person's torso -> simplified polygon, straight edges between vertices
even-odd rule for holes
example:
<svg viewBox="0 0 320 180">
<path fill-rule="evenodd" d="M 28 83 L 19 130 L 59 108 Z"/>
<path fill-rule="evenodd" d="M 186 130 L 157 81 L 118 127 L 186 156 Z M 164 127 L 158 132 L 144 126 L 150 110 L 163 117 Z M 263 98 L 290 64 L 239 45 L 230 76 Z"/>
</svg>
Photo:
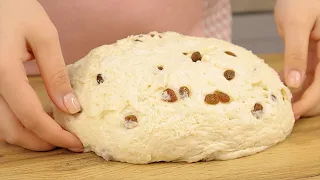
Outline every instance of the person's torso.
<svg viewBox="0 0 320 180">
<path fill-rule="evenodd" d="M 61 47 L 66 63 L 70 64 L 86 55 L 92 49 L 104 44 L 109 44 L 133 34 L 147 33 L 151 31 L 156 31 L 160 32 L 169 31 L 175 31 L 187 35 L 215 37 L 226 40 L 230 40 L 231 32 L 231 20 L 229 0 L 120 0 L 76 0 L 38 0 L 44 8 L 58 30 L 60 38 Z M 35 62 L 26 62 L 25 66 L 28 74 L 39 74 Z"/>
<path fill-rule="evenodd" d="M 38 0 L 45 9 L 51 19 L 57 28 L 59 33 L 63 53 L 67 62 L 72 62 L 82 57 L 92 49 L 103 44 L 108 44 L 132 34 L 148 33 L 150 31 L 176 31 L 184 34 L 201 35 L 201 22 L 203 6 L 203 2 L 200 0 L 123 0 L 80 0 L 76 1 L 72 0 Z"/>
</svg>

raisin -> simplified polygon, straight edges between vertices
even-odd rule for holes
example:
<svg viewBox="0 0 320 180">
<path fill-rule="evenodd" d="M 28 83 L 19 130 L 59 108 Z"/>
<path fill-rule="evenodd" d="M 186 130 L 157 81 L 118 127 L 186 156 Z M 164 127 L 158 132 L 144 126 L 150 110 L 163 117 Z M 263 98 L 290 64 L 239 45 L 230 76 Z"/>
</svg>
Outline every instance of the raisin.
<svg viewBox="0 0 320 180">
<path fill-rule="evenodd" d="M 137 126 L 138 124 L 138 120 L 136 116 L 134 115 L 130 115 L 125 117 L 125 121 L 124 126 L 129 129 L 131 129 Z"/>
<path fill-rule="evenodd" d="M 227 94 L 220 91 L 215 91 L 215 93 L 218 97 L 219 101 L 222 103 L 226 103 L 230 102 L 230 98 L 228 94 L 227 96 Z"/>
<path fill-rule="evenodd" d="M 206 94 L 204 101 L 208 104 L 214 105 L 219 103 L 219 99 L 217 95 L 215 94 L 208 94 L 207 96 Z"/>
<path fill-rule="evenodd" d="M 254 110 L 252 110 L 256 112 L 257 111 L 262 111 L 263 110 L 263 106 L 259 103 L 256 103 L 254 106 Z"/>
<path fill-rule="evenodd" d="M 162 95 L 163 100 L 164 100 L 168 102 L 173 102 L 177 101 L 177 97 L 175 92 L 171 89 L 167 88 L 166 91 L 165 89 Z"/>
<path fill-rule="evenodd" d="M 261 104 L 257 103 L 256 103 L 253 108 L 253 110 L 251 110 L 252 115 L 256 118 L 259 119 L 262 117 L 263 110 L 263 106 Z"/>
<path fill-rule="evenodd" d="M 229 51 L 225 51 L 225 54 L 236 57 L 236 56 L 233 52 Z"/>
<path fill-rule="evenodd" d="M 156 36 L 154 34 L 150 34 L 151 38 L 152 37 Z"/>
<path fill-rule="evenodd" d="M 142 40 L 136 39 L 133 41 L 140 42 L 144 42 Z"/>
<path fill-rule="evenodd" d="M 130 116 L 126 116 L 125 119 L 126 121 L 137 122 L 138 122 L 137 117 L 134 115 L 128 115 Z"/>
<path fill-rule="evenodd" d="M 98 74 L 96 78 L 97 83 L 100 84 L 104 82 L 104 80 L 102 76 L 102 74 Z"/>
<path fill-rule="evenodd" d="M 200 52 L 197 51 L 197 52 L 192 53 L 191 58 L 193 62 L 201 61 L 202 57 L 200 53 Z"/>
<path fill-rule="evenodd" d="M 188 53 L 184 52 L 183 51 L 183 55 L 188 55 Z"/>
<path fill-rule="evenodd" d="M 179 93 L 180 95 L 182 99 L 183 99 L 190 96 L 190 91 L 188 87 L 184 86 L 182 86 L 181 88 L 180 86 Z"/>
<path fill-rule="evenodd" d="M 232 80 L 235 76 L 235 72 L 232 70 L 226 70 L 224 73 L 224 77 L 228 80 Z"/>
<path fill-rule="evenodd" d="M 158 66 L 158 68 L 157 66 L 158 70 L 163 70 L 163 66 Z"/>
</svg>

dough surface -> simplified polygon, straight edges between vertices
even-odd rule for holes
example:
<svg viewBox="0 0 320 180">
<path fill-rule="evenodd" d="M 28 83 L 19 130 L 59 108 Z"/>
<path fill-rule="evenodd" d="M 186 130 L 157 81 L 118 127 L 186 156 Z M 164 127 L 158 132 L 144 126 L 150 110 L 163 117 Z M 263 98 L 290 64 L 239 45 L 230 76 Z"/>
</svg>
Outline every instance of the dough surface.
<svg viewBox="0 0 320 180">
<path fill-rule="evenodd" d="M 292 96 L 289 90 L 281 81 L 276 71 L 271 68 L 262 60 L 246 49 L 217 39 L 185 36 L 174 32 L 168 32 L 162 33 L 152 32 L 148 34 L 131 36 L 118 41 L 114 44 L 97 47 L 80 60 L 73 64 L 67 66 L 72 86 L 81 104 L 82 112 L 74 115 L 68 115 L 53 107 L 55 120 L 65 128 L 79 137 L 87 151 L 92 151 L 107 160 L 141 164 L 163 161 L 168 162 L 190 162 L 233 159 L 254 154 L 262 151 L 283 141 L 291 133 L 294 123 L 294 117 L 291 106 L 291 100 Z"/>
</svg>

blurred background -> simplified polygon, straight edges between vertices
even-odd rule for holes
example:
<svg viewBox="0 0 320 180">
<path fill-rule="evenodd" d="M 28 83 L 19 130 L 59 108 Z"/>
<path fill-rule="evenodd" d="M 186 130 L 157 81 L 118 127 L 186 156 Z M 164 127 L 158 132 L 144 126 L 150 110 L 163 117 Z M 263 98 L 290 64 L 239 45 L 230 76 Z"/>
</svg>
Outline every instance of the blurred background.
<svg viewBox="0 0 320 180">
<path fill-rule="evenodd" d="M 276 0 L 230 0 L 232 6 L 233 12 L 233 43 L 239 45 L 259 54 L 272 53 L 283 53 L 283 44 L 281 38 L 277 35 L 276 25 L 274 21 L 273 10 Z"/>
</svg>

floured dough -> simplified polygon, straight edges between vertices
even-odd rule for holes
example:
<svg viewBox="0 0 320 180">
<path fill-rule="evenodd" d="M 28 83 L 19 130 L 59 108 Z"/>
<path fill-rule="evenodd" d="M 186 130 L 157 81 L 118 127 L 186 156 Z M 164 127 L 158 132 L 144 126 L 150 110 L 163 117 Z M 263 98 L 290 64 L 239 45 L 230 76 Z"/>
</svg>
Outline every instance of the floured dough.
<svg viewBox="0 0 320 180">
<path fill-rule="evenodd" d="M 186 36 L 173 32 L 160 33 L 152 32 L 150 34 L 130 36 L 111 45 L 104 45 L 93 50 L 86 56 L 77 62 L 68 66 L 72 86 L 81 104 L 82 112 L 75 115 L 67 115 L 54 108 L 54 115 L 57 122 L 80 138 L 87 151 L 93 151 L 104 159 L 139 164 L 163 161 L 170 162 L 184 161 L 189 162 L 232 159 L 257 153 L 284 140 L 291 133 L 294 122 L 294 118 L 291 106 L 291 94 L 289 90 L 280 80 L 277 73 L 260 59 L 249 51 L 229 43 L 211 38 L 202 38 Z"/>
</svg>

